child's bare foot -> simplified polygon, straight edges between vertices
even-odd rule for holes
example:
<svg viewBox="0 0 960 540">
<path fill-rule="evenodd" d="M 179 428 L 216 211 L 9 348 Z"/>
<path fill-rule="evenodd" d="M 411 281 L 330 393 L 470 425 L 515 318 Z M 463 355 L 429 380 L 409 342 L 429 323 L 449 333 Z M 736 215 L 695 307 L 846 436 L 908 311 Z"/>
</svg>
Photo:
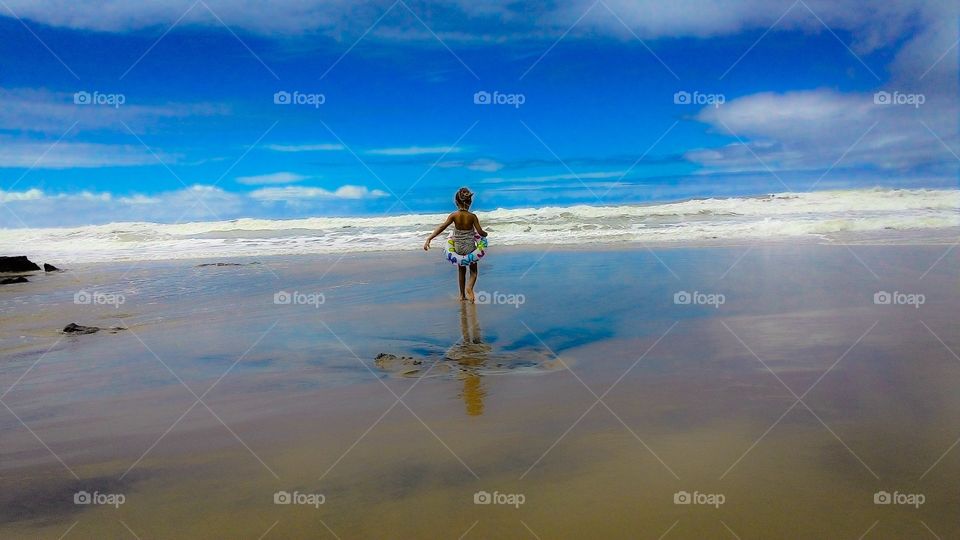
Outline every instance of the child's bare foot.
<svg viewBox="0 0 960 540">
<path fill-rule="evenodd" d="M 472 288 L 468 289 L 467 289 L 466 293 L 467 297 L 471 303 L 475 303 L 475 296 L 474 292 Z"/>
</svg>

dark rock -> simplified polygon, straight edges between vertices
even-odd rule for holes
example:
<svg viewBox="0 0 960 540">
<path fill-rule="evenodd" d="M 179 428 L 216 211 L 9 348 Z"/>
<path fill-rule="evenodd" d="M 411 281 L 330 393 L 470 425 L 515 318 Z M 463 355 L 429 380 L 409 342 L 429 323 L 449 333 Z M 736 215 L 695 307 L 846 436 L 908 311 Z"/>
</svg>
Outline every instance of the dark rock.
<svg viewBox="0 0 960 540">
<path fill-rule="evenodd" d="M 381 352 L 375 357 L 374 362 L 377 367 L 384 370 L 399 374 L 404 377 L 411 376 L 419 372 L 420 368 L 415 366 L 422 366 L 423 361 L 410 356 L 397 355 Z"/>
<path fill-rule="evenodd" d="M 50 264 L 44 262 L 43 267 L 44 272 L 57 272 L 62 271 L 62 270 Z"/>
<path fill-rule="evenodd" d="M 260 262 L 239 263 L 215 262 L 217 263 L 203 263 L 195 266 L 198 268 L 205 267 L 229 267 L 251 265 L 256 265 Z"/>
<path fill-rule="evenodd" d="M 381 369 L 392 370 L 395 366 L 397 362 L 402 359 L 398 356 L 393 354 L 380 352 L 375 358 L 374 362 L 377 367 Z"/>
<path fill-rule="evenodd" d="M 0 258 L 0 272 L 24 272 L 39 271 L 41 268 L 30 260 L 25 256 L 4 256 Z"/>
<path fill-rule="evenodd" d="M 81 335 L 88 334 L 92 334 L 97 332 L 101 329 L 99 327 L 79 325 L 75 323 L 71 323 L 64 327 L 62 332 L 66 334 Z"/>
<path fill-rule="evenodd" d="M 62 333 L 69 334 L 82 335 L 95 333 L 101 330 L 105 330 L 111 333 L 116 333 L 125 329 L 122 327 L 102 328 L 93 326 L 85 326 L 74 323 L 70 323 L 63 329 Z"/>
<path fill-rule="evenodd" d="M 126 329 L 122 327 L 103 328 L 92 326 L 85 326 L 74 323 L 69 323 L 62 331 L 63 333 L 71 335 L 82 335 L 95 333 L 101 330 L 105 330 L 111 333 L 116 333 Z"/>
<path fill-rule="evenodd" d="M 24 283 L 28 282 L 28 278 L 21 276 L 11 278 L 6 278 L 0 279 L 0 284 L 7 284 Z"/>
</svg>

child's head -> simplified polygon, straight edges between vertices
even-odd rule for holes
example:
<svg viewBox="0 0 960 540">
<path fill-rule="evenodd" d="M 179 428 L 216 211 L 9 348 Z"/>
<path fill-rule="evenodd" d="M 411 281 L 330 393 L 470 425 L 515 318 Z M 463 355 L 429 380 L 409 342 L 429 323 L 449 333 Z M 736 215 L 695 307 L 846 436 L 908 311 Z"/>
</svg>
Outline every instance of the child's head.
<svg viewBox="0 0 960 540">
<path fill-rule="evenodd" d="M 455 203 L 458 208 L 464 210 L 469 210 L 472 203 L 473 193 L 466 187 L 461 187 L 455 195 Z"/>
</svg>

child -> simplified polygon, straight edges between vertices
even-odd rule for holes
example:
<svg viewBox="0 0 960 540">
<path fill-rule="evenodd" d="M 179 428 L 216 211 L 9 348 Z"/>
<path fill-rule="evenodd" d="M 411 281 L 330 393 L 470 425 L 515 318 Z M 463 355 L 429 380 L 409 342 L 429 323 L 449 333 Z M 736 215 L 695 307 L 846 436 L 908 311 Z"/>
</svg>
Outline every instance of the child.
<svg viewBox="0 0 960 540">
<path fill-rule="evenodd" d="M 437 227 L 424 244 L 423 249 L 428 250 L 432 240 L 443 232 L 451 223 L 455 224 L 454 235 L 453 239 L 456 252 L 460 255 L 466 255 L 476 250 L 476 243 L 474 237 L 474 231 L 484 238 L 488 234 L 482 229 L 478 217 L 468 210 L 472 203 L 473 194 L 467 187 L 461 187 L 455 195 L 455 203 L 458 209 L 449 215 L 443 224 Z M 466 285 L 466 267 L 458 265 L 458 279 L 461 301 L 475 302 L 474 288 L 478 277 L 478 264 L 474 262 L 469 265 L 470 271 L 470 282 Z"/>
</svg>

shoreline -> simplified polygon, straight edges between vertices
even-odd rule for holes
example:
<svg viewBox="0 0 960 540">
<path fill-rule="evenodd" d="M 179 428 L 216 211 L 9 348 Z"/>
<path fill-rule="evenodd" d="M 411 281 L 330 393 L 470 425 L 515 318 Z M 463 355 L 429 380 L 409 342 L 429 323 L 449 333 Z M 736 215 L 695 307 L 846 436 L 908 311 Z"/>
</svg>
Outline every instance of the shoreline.
<svg viewBox="0 0 960 540">
<path fill-rule="evenodd" d="M 839 246 L 849 245 L 870 246 L 898 246 L 951 245 L 960 240 L 960 227 L 942 227 L 938 228 L 835 233 L 820 235 L 804 235 L 776 238 L 744 238 L 731 240 L 711 239 L 642 242 L 638 241 L 618 241 L 583 243 L 563 243 L 491 245 L 490 251 L 493 256 L 498 252 L 508 253 L 529 252 L 533 253 L 554 252 L 626 251 L 651 249 L 658 250 L 771 246 L 808 245 Z M 13 255 L 25 255 L 34 262 L 82 266 L 93 265 L 155 263 L 169 262 L 202 264 L 216 261 L 234 263 L 239 261 L 256 262 L 275 260 L 339 257 L 348 258 L 361 257 L 378 258 L 395 255 L 417 253 L 423 251 L 419 247 L 399 249 L 369 249 L 340 252 L 313 252 L 257 254 L 232 254 L 186 257 L 122 258 L 96 260 L 72 261 L 68 258 L 33 257 L 27 249 L 25 253 L 9 253 Z M 438 238 L 427 255 L 439 257 L 440 243 L 442 239 Z M 496 233 L 491 231 L 490 235 L 495 241 Z"/>
<path fill-rule="evenodd" d="M 759 198 L 721 198 L 648 205 L 545 207 L 482 211 L 477 214 L 491 236 L 492 248 L 515 245 L 526 249 L 552 245 L 568 247 L 580 245 L 614 247 L 627 244 L 670 247 L 758 244 L 764 242 L 831 242 L 868 239 L 917 243 L 932 237 L 942 238 L 960 229 L 960 190 L 852 190 L 841 192 L 815 192 L 780 194 Z M 179 223 L 126 222 L 68 228 L 0 229 L 0 252 L 28 255 L 36 259 L 60 259 L 62 263 L 123 260 L 151 260 L 367 252 L 374 253 L 416 251 L 443 216 L 431 214 L 403 214 L 399 215 L 349 218 L 309 217 L 290 219 L 241 219 Z"/>
</svg>

